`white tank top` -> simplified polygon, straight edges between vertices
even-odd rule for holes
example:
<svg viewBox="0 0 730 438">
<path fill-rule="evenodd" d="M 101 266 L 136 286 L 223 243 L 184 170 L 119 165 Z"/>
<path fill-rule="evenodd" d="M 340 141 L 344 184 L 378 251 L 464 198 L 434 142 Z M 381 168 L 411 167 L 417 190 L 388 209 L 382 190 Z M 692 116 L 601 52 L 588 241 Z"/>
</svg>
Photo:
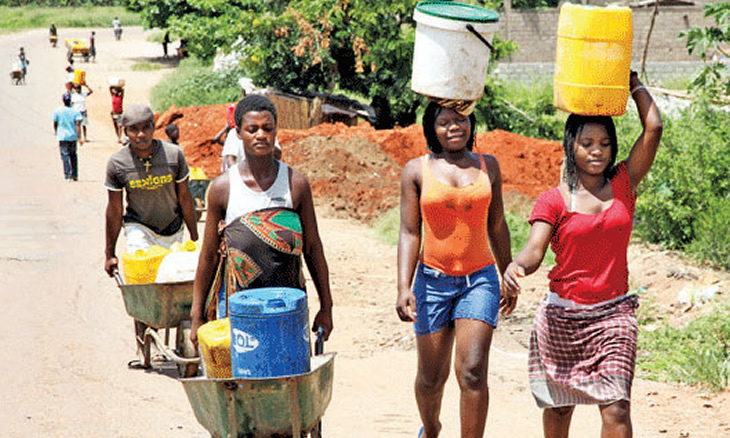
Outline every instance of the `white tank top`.
<svg viewBox="0 0 730 438">
<path fill-rule="evenodd" d="M 293 204 L 289 180 L 289 170 L 286 164 L 279 162 L 279 167 L 275 181 L 269 189 L 263 192 L 255 192 L 245 185 L 241 177 L 237 166 L 233 166 L 228 170 L 229 180 L 229 195 L 227 204 L 225 221 L 227 225 L 242 215 L 265 208 L 276 207 L 293 208 Z"/>
</svg>

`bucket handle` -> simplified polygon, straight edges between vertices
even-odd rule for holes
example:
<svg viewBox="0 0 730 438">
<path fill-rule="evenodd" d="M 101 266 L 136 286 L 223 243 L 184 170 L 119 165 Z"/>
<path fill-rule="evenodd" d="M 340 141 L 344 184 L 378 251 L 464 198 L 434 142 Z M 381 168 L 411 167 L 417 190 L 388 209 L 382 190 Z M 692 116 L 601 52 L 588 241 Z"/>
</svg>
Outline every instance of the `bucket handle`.
<svg viewBox="0 0 730 438">
<path fill-rule="evenodd" d="M 487 46 L 492 53 L 495 53 L 495 50 L 491 43 L 484 38 L 471 24 L 466 24 L 466 29 L 470 31 L 472 33 L 483 43 Z"/>
</svg>

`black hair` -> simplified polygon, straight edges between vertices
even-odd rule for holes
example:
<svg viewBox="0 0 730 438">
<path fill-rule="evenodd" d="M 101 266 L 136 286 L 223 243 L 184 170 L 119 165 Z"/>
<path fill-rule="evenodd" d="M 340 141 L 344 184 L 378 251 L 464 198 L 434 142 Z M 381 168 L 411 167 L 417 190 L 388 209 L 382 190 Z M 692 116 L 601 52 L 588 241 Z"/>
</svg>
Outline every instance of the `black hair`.
<svg viewBox="0 0 730 438">
<path fill-rule="evenodd" d="M 165 128 L 165 133 L 169 136 L 170 136 L 172 132 L 177 131 L 179 132 L 179 129 L 177 125 L 173 123 L 169 123 Z"/>
<path fill-rule="evenodd" d="M 605 178 L 611 178 L 615 171 L 614 166 L 618 150 L 616 131 L 613 119 L 609 116 L 587 116 L 571 114 L 566 121 L 564 133 L 564 139 L 563 146 L 565 157 L 565 173 L 564 178 L 571 190 L 576 188 L 577 184 L 577 174 L 575 160 L 575 142 L 581 134 L 583 129 L 586 124 L 593 123 L 601 125 L 605 128 L 609 138 L 611 150 L 611 158 L 604 172 Z"/>
<path fill-rule="evenodd" d="M 268 97 L 258 94 L 252 94 L 244 97 L 237 103 L 234 114 L 235 125 L 240 128 L 244 115 L 249 112 L 258 112 L 267 111 L 271 113 L 274 118 L 275 124 L 278 124 L 278 117 L 276 107 L 272 101 Z"/>
<path fill-rule="evenodd" d="M 428 149 L 432 152 L 437 154 L 442 152 L 443 148 L 438 139 L 435 128 L 435 123 L 436 119 L 440 113 L 445 108 L 434 101 L 430 101 L 425 110 L 422 119 L 422 125 L 427 144 Z M 470 134 L 466 146 L 469 151 L 473 150 L 474 139 L 474 135 L 476 124 L 476 116 L 472 113 L 468 116 L 470 123 Z"/>
</svg>

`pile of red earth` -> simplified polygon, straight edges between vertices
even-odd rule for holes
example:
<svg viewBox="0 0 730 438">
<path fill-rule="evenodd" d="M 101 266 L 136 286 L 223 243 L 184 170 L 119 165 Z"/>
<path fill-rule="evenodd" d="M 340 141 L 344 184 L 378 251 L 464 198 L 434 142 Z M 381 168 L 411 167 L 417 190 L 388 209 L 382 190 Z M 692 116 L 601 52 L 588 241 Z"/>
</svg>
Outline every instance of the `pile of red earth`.
<svg viewBox="0 0 730 438">
<path fill-rule="evenodd" d="M 278 138 L 283 150 L 283 161 L 305 174 L 310 181 L 317 203 L 331 206 L 334 210 L 361 221 L 369 222 L 385 211 L 397 206 L 400 188 L 401 167 L 409 160 L 427 153 L 425 138 L 419 125 L 389 130 L 377 130 L 362 121 L 358 126 L 350 127 L 343 124 L 324 124 L 305 130 L 279 130 Z M 533 199 L 544 191 L 558 183 L 562 156 L 562 145 L 557 142 L 530 138 L 499 130 L 476 134 L 475 151 L 496 156 L 501 166 L 504 192 L 516 192 Z M 165 139 L 164 128 L 172 121 L 181 128 L 180 142 L 190 166 L 202 167 L 209 179 L 219 175 L 221 146 L 214 141 L 215 136 L 225 124 L 227 104 L 200 107 L 170 108 L 156 120 L 156 138 Z"/>
</svg>

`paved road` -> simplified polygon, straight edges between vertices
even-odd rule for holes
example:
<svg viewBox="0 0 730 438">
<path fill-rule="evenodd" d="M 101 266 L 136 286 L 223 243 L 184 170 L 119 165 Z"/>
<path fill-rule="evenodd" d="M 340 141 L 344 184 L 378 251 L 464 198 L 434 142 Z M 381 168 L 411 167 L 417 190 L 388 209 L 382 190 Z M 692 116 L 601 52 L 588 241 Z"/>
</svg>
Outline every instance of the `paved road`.
<svg viewBox="0 0 730 438">
<path fill-rule="evenodd" d="M 102 185 L 104 161 L 117 148 L 107 115 L 110 102 L 105 78 L 139 59 L 160 56 L 160 46 L 145 42 L 140 29 L 126 29 L 122 42 L 112 41 L 111 30 L 98 31 L 98 63 L 78 66 L 87 69 L 87 76 L 95 92 L 89 99 L 89 109 L 96 112 L 89 134 L 91 141 L 79 150 L 80 182 L 64 183 L 60 158 L 52 127 L 52 110 L 61 104 L 66 61 L 63 47 L 50 48 L 45 29 L 0 37 L 0 65 L 7 65 L 7 74 L 21 44 L 26 50 L 30 63 L 26 86 L 12 86 L 7 75 L 0 82 L 0 269 L 2 305 L 0 309 L 0 406 L 0 435 L 10 437 L 207 437 L 207 433 L 197 424 L 181 386 L 170 369 L 166 374 L 128 371 L 125 363 L 134 356 L 131 319 L 126 315 L 118 289 L 103 271 L 103 214 L 106 195 Z M 150 85 L 129 83 L 126 102 L 145 100 Z M 61 40 L 67 36 L 87 37 L 88 31 L 58 29 Z"/>
</svg>

